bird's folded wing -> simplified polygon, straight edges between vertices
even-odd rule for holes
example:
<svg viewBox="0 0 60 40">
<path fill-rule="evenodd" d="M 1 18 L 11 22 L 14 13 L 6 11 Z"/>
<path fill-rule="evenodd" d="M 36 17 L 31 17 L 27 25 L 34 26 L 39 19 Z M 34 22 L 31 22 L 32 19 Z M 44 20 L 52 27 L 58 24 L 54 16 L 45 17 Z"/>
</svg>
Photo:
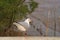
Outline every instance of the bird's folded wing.
<svg viewBox="0 0 60 40">
<path fill-rule="evenodd" d="M 17 26 L 17 28 L 21 31 L 26 31 L 26 29 L 21 25 L 17 23 L 12 23 Z"/>
</svg>

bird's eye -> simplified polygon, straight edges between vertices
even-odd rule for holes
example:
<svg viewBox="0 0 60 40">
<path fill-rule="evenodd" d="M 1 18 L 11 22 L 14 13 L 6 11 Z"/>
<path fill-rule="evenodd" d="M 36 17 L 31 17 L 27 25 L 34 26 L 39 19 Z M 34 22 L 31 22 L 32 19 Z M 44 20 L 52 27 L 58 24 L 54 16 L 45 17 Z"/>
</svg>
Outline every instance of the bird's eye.
<svg viewBox="0 0 60 40">
<path fill-rule="evenodd" d="M 28 22 L 31 24 L 32 24 L 32 22 Z"/>
</svg>

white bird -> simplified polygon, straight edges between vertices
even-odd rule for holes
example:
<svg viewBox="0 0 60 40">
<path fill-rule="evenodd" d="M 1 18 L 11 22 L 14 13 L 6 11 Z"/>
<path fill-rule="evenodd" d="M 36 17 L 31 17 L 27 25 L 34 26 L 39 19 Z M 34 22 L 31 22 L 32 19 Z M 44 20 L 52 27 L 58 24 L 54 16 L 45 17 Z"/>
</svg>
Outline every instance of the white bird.
<svg viewBox="0 0 60 40">
<path fill-rule="evenodd" d="M 30 24 L 31 20 L 32 19 L 28 18 L 24 21 L 22 22 L 16 22 L 18 23 L 14 22 L 13 25 L 17 26 L 18 30 L 26 32 L 24 31 L 26 31 L 30 28 Z"/>
</svg>

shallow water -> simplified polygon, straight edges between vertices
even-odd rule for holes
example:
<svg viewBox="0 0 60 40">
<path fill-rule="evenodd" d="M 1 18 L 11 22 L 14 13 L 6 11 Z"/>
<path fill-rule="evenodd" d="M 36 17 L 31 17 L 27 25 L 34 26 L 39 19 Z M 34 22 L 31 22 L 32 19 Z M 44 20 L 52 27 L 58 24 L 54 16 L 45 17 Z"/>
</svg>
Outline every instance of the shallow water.
<svg viewBox="0 0 60 40">
<path fill-rule="evenodd" d="M 30 15 L 28 17 L 32 18 L 33 22 L 33 24 L 34 24 L 36 28 L 41 28 L 42 30 L 43 35 L 46 35 L 46 31 L 47 33 L 47 35 L 50 36 L 54 36 L 55 23 L 56 21 L 56 31 L 55 29 L 56 33 L 55 36 L 60 36 L 60 0 L 34 0 L 39 3 L 38 7 L 36 8 L 34 12 Z M 48 31 L 48 32 L 46 30 L 46 25 L 48 25 L 48 29 L 47 27 Z M 32 16 L 31 17 L 31 15 L 32 15 Z M 34 17 L 33 18 L 33 16 L 34 16 Z M 34 18 L 35 17 L 37 18 Z M 38 20 L 39 19 L 41 20 Z"/>
</svg>

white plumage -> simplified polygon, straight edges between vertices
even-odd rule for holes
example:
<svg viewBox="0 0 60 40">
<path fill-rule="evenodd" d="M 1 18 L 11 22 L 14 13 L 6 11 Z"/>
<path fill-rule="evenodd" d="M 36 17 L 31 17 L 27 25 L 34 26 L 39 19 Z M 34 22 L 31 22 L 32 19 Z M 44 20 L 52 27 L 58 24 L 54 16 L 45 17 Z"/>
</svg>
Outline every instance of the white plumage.
<svg viewBox="0 0 60 40">
<path fill-rule="evenodd" d="M 17 26 L 18 30 L 23 31 L 25 31 L 29 29 L 30 28 L 30 24 L 31 20 L 30 18 L 27 18 L 25 21 L 16 23 L 17 22 L 12 23 Z"/>
</svg>

